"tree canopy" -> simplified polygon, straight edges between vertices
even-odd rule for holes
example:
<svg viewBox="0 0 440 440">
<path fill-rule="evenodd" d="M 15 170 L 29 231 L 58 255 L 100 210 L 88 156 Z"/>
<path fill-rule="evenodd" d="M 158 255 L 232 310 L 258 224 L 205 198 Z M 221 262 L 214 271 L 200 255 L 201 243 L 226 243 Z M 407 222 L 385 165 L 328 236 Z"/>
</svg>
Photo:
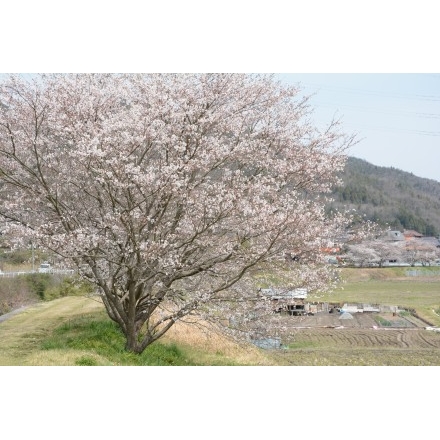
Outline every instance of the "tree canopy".
<svg viewBox="0 0 440 440">
<path fill-rule="evenodd" d="M 119 324 L 126 337 L 128 351 L 140 352 L 164 334 L 176 321 L 196 312 L 204 319 L 247 319 L 266 309 L 267 301 L 257 295 L 254 275 L 279 270 L 294 287 L 322 288 L 330 279 L 327 267 L 320 264 L 320 251 L 345 223 L 343 216 L 327 217 L 322 195 L 330 191 L 345 163 L 345 153 L 354 139 L 341 133 L 337 122 L 330 122 L 327 130 L 319 132 L 310 121 L 311 107 L 298 88 L 282 84 L 269 75 L 225 74 L 49 74 L 26 79 L 12 75 L 0 84 L 0 214 L 6 221 L 8 233 L 16 239 L 29 239 L 71 261 L 83 276 L 94 283 L 111 318 Z M 286 256 L 295 256 L 295 264 L 286 264 Z"/>
</svg>

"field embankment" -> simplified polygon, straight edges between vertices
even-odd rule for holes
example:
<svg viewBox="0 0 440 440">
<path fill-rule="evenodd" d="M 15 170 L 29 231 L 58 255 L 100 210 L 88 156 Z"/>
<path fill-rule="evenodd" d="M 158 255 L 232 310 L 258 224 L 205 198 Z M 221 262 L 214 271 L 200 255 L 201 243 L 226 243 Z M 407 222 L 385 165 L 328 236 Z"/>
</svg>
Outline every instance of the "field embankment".
<svg viewBox="0 0 440 440">
<path fill-rule="evenodd" d="M 276 365 L 277 361 L 273 359 L 270 354 L 248 345 L 239 345 L 206 327 L 197 327 L 178 322 L 161 341 L 153 344 L 141 355 L 135 355 L 124 351 L 124 339 L 117 327 L 107 316 L 100 301 L 90 298 L 77 296 L 60 298 L 30 307 L 12 316 L 0 324 L 0 365 L 11 365 L 15 366 L 28 365 L 40 366 L 87 365 L 243 365 Z"/>
</svg>

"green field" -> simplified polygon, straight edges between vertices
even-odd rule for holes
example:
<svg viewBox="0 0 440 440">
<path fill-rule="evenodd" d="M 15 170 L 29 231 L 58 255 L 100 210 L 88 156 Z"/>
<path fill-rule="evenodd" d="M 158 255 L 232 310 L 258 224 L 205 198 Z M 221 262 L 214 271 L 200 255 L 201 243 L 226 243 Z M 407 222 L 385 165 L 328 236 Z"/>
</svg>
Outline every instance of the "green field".
<svg viewBox="0 0 440 440">
<path fill-rule="evenodd" d="M 416 310 L 417 314 L 436 326 L 440 326 L 440 268 L 372 268 L 366 269 L 344 268 L 341 272 L 341 286 L 333 292 L 316 296 L 319 301 L 340 302 L 365 303 L 388 305 L 394 305 Z"/>
</svg>

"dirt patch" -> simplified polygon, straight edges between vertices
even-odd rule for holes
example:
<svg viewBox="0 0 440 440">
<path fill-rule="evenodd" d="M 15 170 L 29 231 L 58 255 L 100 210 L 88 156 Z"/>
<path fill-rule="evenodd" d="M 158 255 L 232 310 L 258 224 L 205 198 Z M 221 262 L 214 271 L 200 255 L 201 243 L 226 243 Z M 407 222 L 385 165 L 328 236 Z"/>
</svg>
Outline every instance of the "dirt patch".
<svg viewBox="0 0 440 440">
<path fill-rule="evenodd" d="M 334 329 L 326 328 L 309 328 L 305 329 L 291 329 L 290 333 L 285 335 L 286 343 L 294 346 L 299 346 L 303 347 L 312 346 L 316 349 L 320 347 L 339 349 L 345 349 L 349 348 L 354 349 L 379 349 L 401 349 L 436 350 L 438 356 L 440 353 L 440 339 L 439 335 L 419 328 L 407 329 L 373 329 L 351 328 Z"/>
<path fill-rule="evenodd" d="M 351 313 L 347 319 L 343 319 L 343 314 L 337 313 L 320 312 L 313 315 L 296 317 L 283 316 L 279 318 L 283 320 L 284 325 L 295 328 L 304 327 L 318 328 L 323 327 L 336 328 L 336 327 L 359 328 L 369 328 L 373 329 L 378 328 L 413 328 L 417 327 L 424 328 L 426 324 L 410 315 L 406 316 L 390 313 L 377 313 L 373 312 L 357 313 Z"/>
</svg>

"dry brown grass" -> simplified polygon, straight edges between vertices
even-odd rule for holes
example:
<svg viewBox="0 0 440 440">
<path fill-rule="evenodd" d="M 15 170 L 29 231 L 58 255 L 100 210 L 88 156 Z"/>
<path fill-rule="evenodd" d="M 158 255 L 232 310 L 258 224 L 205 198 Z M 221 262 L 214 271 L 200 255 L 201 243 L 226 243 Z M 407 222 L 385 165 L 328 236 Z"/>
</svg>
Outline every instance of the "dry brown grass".
<svg viewBox="0 0 440 440">
<path fill-rule="evenodd" d="M 228 363 L 242 365 L 277 365 L 277 362 L 264 352 L 250 344 L 244 343 L 238 343 L 225 335 L 215 326 L 208 323 L 199 320 L 191 322 L 178 322 L 168 331 L 163 340 L 165 342 L 177 344 L 181 349 L 185 350 L 186 354 L 192 357 L 198 358 L 202 356 L 208 364 Z"/>
<path fill-rule="evenodd" d="M 114 364 L 109 363 L 108 359 L 86 350 L 74 350 L 70 349 L 69 351 L 65 350 L 35 351 L 28 354 L 27 361 L 27 365 L 36 366 L 76 366 L 79 359 L 84 358 L 90 359 L 94 361 L 94 365 L 101 366 L 109 366 Z"/>
</svg>

